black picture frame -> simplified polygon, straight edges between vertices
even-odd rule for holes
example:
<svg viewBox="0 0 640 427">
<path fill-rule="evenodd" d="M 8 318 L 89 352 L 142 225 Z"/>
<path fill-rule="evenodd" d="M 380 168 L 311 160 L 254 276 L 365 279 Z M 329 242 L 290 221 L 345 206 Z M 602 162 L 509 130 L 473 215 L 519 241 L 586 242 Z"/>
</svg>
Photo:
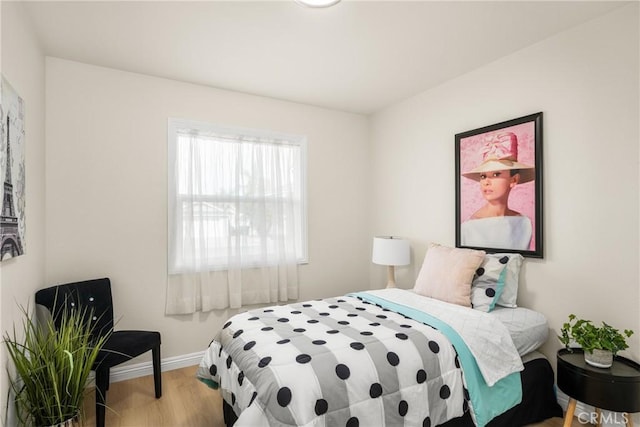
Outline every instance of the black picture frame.
<svg viewBox="0 0 640 427">
<path fill-rule="evenodd" d="M 456 247 L 481 249 L 489 253 L 519 253 L 526 257 L 543 258 L 543 197 L 542 166 L 543 113 L 540 112 L 460 133 L 455 135 Z M 529 234 L 529 244 L 525 243 Z"/>
</svg>

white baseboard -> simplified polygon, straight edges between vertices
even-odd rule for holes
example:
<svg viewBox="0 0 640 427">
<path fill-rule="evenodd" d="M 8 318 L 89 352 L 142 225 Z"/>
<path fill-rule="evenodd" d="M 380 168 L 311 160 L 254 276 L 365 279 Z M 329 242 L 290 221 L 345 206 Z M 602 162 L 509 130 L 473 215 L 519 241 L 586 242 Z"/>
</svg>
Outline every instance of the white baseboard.
<svg viewBox="0 0 640 427">
<path fill-rule="evenodd" d="M 602 427 L 626 426 L 626 417 L 633 417 L 634 425 L 640 424 L 640 414 L 624 414 L 603 410 L 602 411 Z M 595 409 L 593 406 L 587 405 L 581 402 L 577 402 L 576 409 L 574 415 L 582 425 L 589 425 L 595 418 Z M 567 408 L 570 397 L 557 388 L 557 398 L 558 402 L 565 412 Z"/>
<path fill-rule="evenodd" d="M 113 383 L 130 379 L 136 378 L 153 374 L 153 366 L 151 361 L 145 362 L 118 367 L 111 369 L 110 376 L 110 382 Z M 194 353 L 163 359 L 161 361 L 161 371 L 167 371 L 197 365 L 199 364 L 204 354 L 204 351 Z"/>
</svg>

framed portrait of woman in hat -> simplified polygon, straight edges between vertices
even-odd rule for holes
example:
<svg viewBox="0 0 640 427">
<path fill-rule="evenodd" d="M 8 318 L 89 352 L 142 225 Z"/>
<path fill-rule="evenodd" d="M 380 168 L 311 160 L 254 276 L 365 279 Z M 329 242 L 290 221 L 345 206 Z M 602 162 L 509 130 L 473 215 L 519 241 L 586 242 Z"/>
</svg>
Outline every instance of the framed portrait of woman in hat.
<svg viewBox="0 0 640 427">
<path fill-rule="evenodd" d="M 489 252 L 500 252 L 519 253 L 525 256 L 543 258 L 542 199 L 542 112 L 460 133 L 455 136 L 456 211 L 456 246 L 479 249 Z"/>
</svg>

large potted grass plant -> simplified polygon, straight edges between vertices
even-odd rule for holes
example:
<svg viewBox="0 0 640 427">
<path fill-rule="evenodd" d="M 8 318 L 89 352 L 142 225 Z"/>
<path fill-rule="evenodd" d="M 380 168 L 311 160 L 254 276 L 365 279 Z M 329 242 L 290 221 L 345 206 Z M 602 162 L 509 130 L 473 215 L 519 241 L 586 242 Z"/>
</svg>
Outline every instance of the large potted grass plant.
<svg viewBox="0 0 640 427">
<path fill-rule="evenodd" d="M 15 376 L 11 376 L 11 388 L 14 394 L 17 417 L 20 424 L 26 426 L 50 426 L 69 425 L 81 419 L 85 389 L 92 366 L 106 338 L 93 339 L 90 323 L 85 321 L 89 313 L 76 309 L 63 312 L 57 327 L 49 314 L 48 319 L 38 321 L 28 315 L 28 311 L 23 308 L 24 318 L 20 335 L 14 326 L 12 335 L 5 333 L 4 340 L 9 355 L 15 367 Z"/>
</svg>

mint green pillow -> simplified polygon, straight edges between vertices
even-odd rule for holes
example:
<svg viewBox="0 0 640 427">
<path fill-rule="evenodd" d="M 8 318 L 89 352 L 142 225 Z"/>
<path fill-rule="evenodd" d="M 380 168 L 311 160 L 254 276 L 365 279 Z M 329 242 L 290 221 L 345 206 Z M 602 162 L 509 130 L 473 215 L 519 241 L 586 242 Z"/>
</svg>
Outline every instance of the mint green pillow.
<svg viewBox="0 0 640 427">
<path fill-rule="evenodd" d="M 502 288 L 501 294 L 497 302 L 498 305 L 511 308 L 517 307 L 517 298 L 521 265 L 524 259 L 522 255 L 515 253 L 498 253 L 486 255 L 497 260 L 502 264 L 505 265 L 505 275 L 499 284 Z"/>
</svg>

